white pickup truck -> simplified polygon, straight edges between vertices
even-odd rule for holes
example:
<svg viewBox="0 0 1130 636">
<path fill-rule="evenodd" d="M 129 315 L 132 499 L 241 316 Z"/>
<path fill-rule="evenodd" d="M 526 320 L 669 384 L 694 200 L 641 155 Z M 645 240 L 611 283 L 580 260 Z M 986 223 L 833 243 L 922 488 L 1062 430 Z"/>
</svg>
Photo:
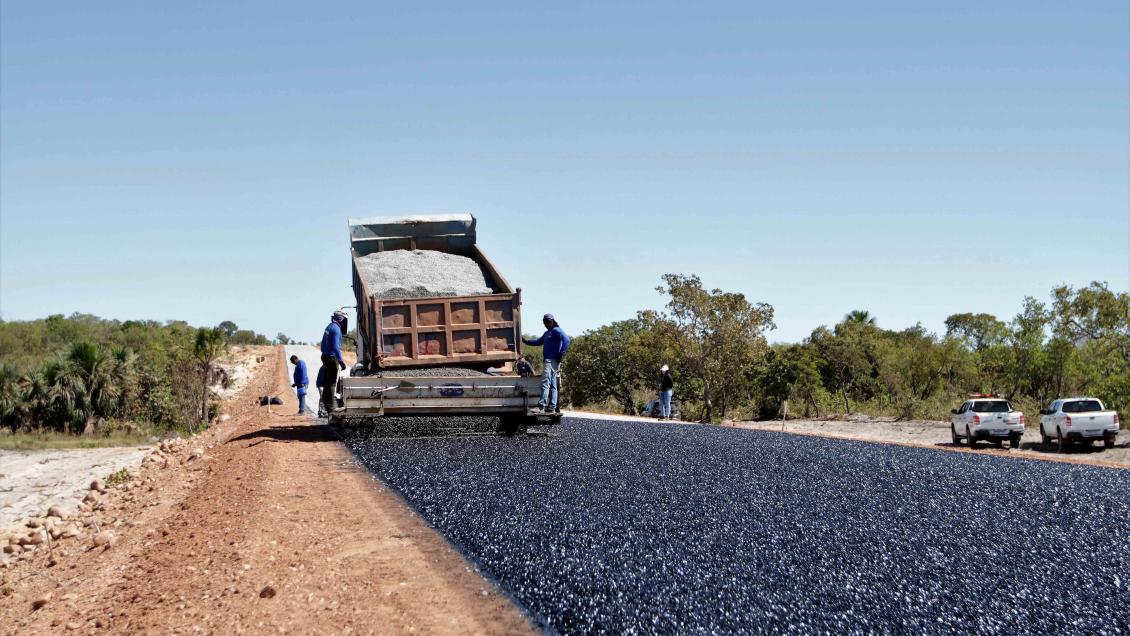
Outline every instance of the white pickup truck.
<svg viewBox="0 0 1130 636">
<path fill-rule="evenodd" d="M 951 411 L 951 428 L 952 440 L 955 445 L 960 444 L 962 438 L 966 439 L 969 447 L 974 448 L 978 439 L 990 440 L 999 447 L 1005 439 L 1009 440 L 1011 448 L 1018 448 L 1025 428 L 1025 418 L 1022 412 L 1014 410 L 1012 405 L 1008 400 L 990 395 L 973 394 L 957 409 Z"/>
<path fill-rule="evenodd" d="M 1078 397 L 1054 400 L 1048 408 L 1040 410 L 1040 433 L 1044 445 L 1050 445 L 1054 439 L 1058 452 L 1065 452 L 1073 442 L 1083 442 L 1089 444 L 1102 439 L 1106 448 L 1114 447 L 1120 424 L 1118 412 L 1105 409 L 1101 401 L 1094 398 Z"/>
</svg>

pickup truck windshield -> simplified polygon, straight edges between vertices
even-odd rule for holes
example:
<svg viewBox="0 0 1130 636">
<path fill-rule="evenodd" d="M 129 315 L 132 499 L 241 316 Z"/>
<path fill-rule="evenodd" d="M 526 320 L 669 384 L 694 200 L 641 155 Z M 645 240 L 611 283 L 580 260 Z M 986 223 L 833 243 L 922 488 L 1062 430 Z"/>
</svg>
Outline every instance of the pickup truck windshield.
<svg viewBox="0 0 1130 636">
<path fill-rule="evenodd" d="M 994 401 L 974 401 L 971 410 L 978 413 L 1006 413 L 1012 410 L 1011 406 L 1007 401 L 998 400 Z"/>
<path fill-rule="evenodd" d="M 1062 407 L 1063 413 L 1079 413 L 1098 412 L 1103 410 L 1101 403 L 1096 400 L 1078 400 L 1065 402 Z"/>
</svg>

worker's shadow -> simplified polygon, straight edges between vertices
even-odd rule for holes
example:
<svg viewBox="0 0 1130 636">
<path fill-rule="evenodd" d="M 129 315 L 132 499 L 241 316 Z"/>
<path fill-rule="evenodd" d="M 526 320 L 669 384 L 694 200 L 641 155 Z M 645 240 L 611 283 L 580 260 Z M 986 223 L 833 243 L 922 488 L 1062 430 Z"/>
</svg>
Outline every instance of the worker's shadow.
<svg viewBox="0 0 1130 636">
<path fill-rule="evenodd" d="M 277 425 L 264 428 L 229 439 L 227 443 L 250 440 L 256 440 L 251 446 L 267 441 L 288 442 L 327 442 L 336 440 L 325 426 L 305 426 Z"/>
</svg>

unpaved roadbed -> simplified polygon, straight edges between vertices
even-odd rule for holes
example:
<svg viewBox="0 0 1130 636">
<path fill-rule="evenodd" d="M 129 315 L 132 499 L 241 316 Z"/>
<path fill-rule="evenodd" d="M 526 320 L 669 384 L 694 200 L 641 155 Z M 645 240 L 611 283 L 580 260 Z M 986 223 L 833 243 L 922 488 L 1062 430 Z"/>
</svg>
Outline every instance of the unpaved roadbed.
<svg viewBox="0 0 1130 636">
<path fill-rule="evenodd" d="M 310 418 L 266 413 L 252 397 L 264 394 L 284 395 L 283 412 L 298 410 L 285 375 L 290 369 L 279 353 L 230 406 L 232 419 L 144 464 L 138 477 L 120 488 L 111 488 L 103 509 L 97 512 L 102 528 L 115 534 L 113 544 L 97 546 L 90 535 L 59 542 L 51 552 L 40 548 L 0 570 L 0 634 L 53 633 L 272 633 L 524 633 L 533 630 L 527 619 L 453 548 L 394 495 L 357 467 L 348 451 Z"/>
</svg>

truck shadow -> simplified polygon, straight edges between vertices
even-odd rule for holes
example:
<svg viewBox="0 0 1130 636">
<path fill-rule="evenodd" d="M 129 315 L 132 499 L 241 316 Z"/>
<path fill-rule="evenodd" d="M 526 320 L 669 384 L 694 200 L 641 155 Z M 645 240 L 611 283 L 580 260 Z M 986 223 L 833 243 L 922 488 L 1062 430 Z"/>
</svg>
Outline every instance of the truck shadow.
<svg viewBox="0 0 1130 636">
<path fill-rule="evenodd" d="M 324 442 L 335 441 L 334 435 L 325 427 L 316 425 L 275 425 L 251 432 L 229 439 L 227 443 L 252 440 L 265 441 L 294 442 Z"/>
</svg>

